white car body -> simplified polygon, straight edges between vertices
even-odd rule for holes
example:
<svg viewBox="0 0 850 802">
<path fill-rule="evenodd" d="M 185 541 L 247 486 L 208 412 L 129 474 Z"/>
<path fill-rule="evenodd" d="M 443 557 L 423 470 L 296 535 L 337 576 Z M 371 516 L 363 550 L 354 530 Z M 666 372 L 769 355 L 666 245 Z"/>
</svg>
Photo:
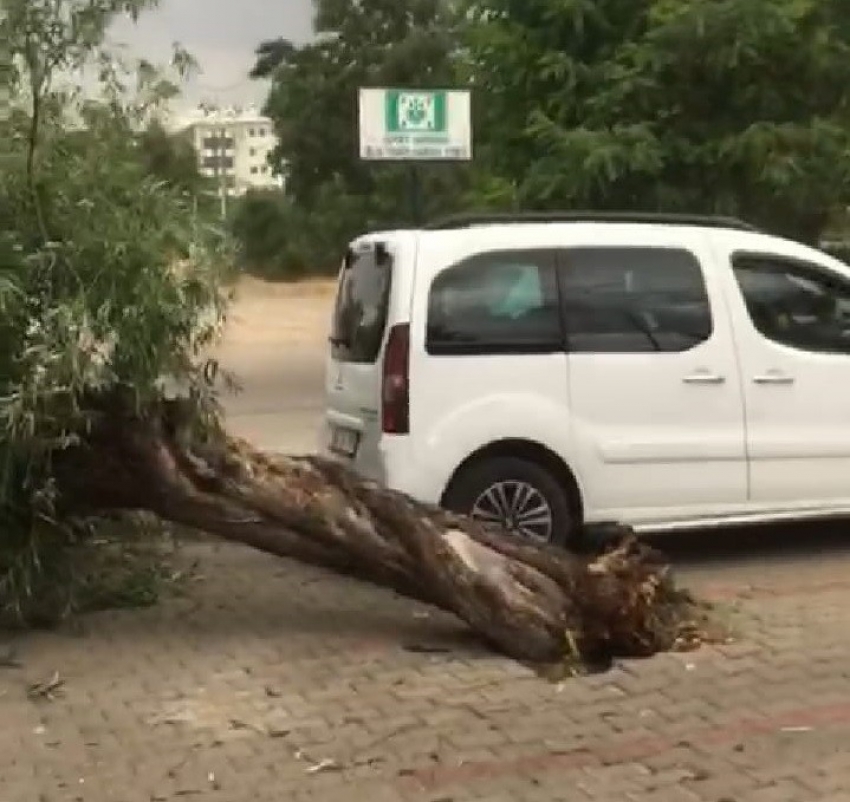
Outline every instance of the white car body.
<svg viewBox="0 0 850 802">
<path fill-rule="evenodd" d="M 834 320 L 825 337 L 835 335 L 837 345 L 800 348 L 767 336 L 755 326 L 737 276 L 764 276 L 768 293 L 799 269 L 836 289 L 835 310 L 850 313 L 850 268 L 819 250 L 742 227 L 668 219 L 579 219 L 481 221 L 445 228 L 372 233 L 351 244 L 353 252 L 380 244 L 390 276 L 384 328 L 375 323 L 375 360 L 349 361 L 332 345 L 327 362 L 325 451 L 351 464 L 362 475 L 425 502 L 439 504 L 461 468 L 500 443 L 553 469 L 562 483 L 568 473 L 584 523 L 619 521 L 644 531 L 842 515 L 850 512 L 850 337 L 843 353 Z M 672 333 L 699 339 L 693 346 L 598 352 L 576 351 L 569 345 L 585 335 L 565 335 L 561 347 L 511 353 L 428 353 L 429 310 L 436 281 L 450 269 L 490 258 L 522 258 L 529 252 L 547 268 L 551 257 L 560 289 L 560 314 L 574 301 L 564 298 L 564 283 L 575 281 L 572 265 L 608 259 L 614 272 L 635 253 L 654 270 L 670 253 L 691 255 L 699 265 L 711 318 L 709 335 Z M 399 326 L 408 336 L 396 359 L 404 360 L 407 425 L 395 434 L 382 424 L 387 379 L 384 368 L 391 331 Z M 598 289 L 600 298 L 627 298 L 631 281 L 641 282 L 640 268 L 624 268 L 624 287 Z M 477 302 L 462 289 L 449 294 L 441 311 Z M 664 297 L 664 284 L 659 290 L 638 290 L 636 303 Z M 702 310 L 685 302 L 670 313 L 700 316 Z M 624 330 L 634 315 L 615 303 L 604 314 L 627 315 Z M 652 341 L 652 332 L 639 328 L 621 336 L 637 342 L 642 332 Z M 821 298 L 801 281 L 802 300 Z M 787 324 L 807 330 L 803 313 Z M 621 335 L 594 333 L 587 343 Z M 786 332 L 781 313 L 773 331 Z M 667 312 L 663 304 L 656 309 L 655 322 Z"/>
</svg>

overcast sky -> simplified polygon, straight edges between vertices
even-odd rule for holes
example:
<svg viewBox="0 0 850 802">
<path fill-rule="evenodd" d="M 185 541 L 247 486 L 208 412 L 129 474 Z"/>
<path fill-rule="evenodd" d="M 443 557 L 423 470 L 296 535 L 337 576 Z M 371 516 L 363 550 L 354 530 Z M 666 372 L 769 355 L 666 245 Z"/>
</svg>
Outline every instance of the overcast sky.
<svg viewBox="0 0 850 802">
<path fill-rule="evenodd" d="M 266 93 L 264 86 L 248 79 L 247 74 L 253 65 L 253 51 L 262 40 L 282 37 L 301 43 L 311 37 L 312 0 L 161 0 L 160 10 L 144 14 L 136 25 L 129 22 L 117 24 L 110 37 L 113 42 L 126 44 L 133 56 L 143 56 L 157 63 L 166 62 L 170 56 L 173 41 L 179 42 L 199 61 L 202 72 L 187 89 L 185 103 L 192 105 L 203 99 L 225 104 L 254 102 L 261 105 Z"/>
</svg>

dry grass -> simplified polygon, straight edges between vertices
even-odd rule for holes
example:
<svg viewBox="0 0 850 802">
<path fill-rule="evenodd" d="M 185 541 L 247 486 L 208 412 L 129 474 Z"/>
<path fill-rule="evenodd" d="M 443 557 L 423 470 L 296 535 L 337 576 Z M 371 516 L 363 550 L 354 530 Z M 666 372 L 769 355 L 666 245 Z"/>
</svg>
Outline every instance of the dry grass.
<svg viewBox="0 0 850 802">
<path fill-rule="evenodd" d="M 263 346 L 319 346 L 323 344 L 328 334 L 335 289 L 335 280 L 312 280 L 290 284 L 265 282 L 252 278 L 243 278 L 236 289 L 236 301 L 232 307 L 223 349 Z"/>
<path fill-rule="evenodd" d="M 249 276 L 245 276 L 240 281 L 237 288 L 238 295 L 241 299 L 248 300 L 260 297 L 265 298 L 273 297 L 280 298 L 332 298 L 335 292 L 336 284 L 336 279 L 322 278 L 308 279 L 297 282 L 268 282 Z"/>
</svg>

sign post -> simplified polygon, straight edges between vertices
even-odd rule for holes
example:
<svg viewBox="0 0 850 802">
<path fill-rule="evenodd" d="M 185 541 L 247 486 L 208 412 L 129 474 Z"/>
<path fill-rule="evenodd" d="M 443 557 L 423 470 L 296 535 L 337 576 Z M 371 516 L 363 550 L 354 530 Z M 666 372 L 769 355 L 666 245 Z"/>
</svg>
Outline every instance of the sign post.
<svg viewBox="0 0 850 802">
<path fill-rule="evenodd" d="M 470 161 L 472 157 L 471 96 L 468 90 L 440 90 L 365 88 L 360 90 L 359 106 L 360 156 L 362 160 L 378 162 L 407 162 L 410 168 L 410 201 L 413 224 L 421 225 L 422 207 L 420 164 L 424 163 Z"/>
</svg>

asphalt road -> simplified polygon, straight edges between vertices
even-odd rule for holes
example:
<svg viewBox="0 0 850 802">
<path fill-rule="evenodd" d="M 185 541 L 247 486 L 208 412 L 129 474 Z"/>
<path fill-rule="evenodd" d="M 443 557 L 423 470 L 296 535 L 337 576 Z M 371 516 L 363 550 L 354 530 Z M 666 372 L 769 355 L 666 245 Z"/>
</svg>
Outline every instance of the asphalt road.
<svg viewBox="0 0 850 802">
<path fill-rule="evenodd" d="M 324 385 L 323 352 L 318 347 L 305 345 L 287 349 L 271 346 L 263 346 L 237 359 L 232 358 L 224 362 L 224 366 L 234 372 L 243 389 L 238 394 L 224 397 L 224 405 L 229 427 L 232 432 L 249 440 L 265 450 L 290 454 L 310 453 L 316 449 L 323 409 Z"/>
</svg>

